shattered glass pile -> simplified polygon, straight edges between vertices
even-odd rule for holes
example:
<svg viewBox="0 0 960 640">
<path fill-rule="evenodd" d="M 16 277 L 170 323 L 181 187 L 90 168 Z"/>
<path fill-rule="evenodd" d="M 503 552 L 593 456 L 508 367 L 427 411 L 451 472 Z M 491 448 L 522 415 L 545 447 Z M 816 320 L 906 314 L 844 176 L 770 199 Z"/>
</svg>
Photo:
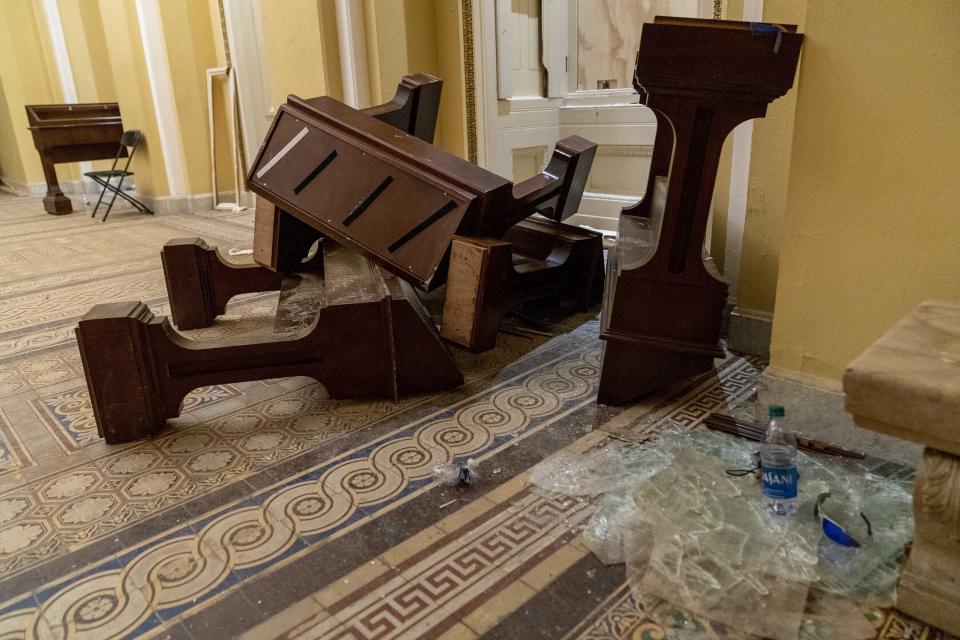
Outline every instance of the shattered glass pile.
<svg viewBox="0 0 960 640">
<path fill-rule="evenodd" d="M 910 472 L 889 473 L 889 464 L 799 453 L 800 503 L 797 514 L 786 519 L 769 512 L 754 474 L 733 477 L 726 471 L 753 469 L 759 444 L 718 433 L 686 430 L 672 425 L 654 442 L 642 445 L 615 444 L 583 456 L 558 457 L 540 464 L 530 479 L 543 490 L 576 495 L 603 495 L 582 536 L 602 562 L 626 563 L 628 580 L 648 614 L 670 630 L 670 638 L 715 638 L 704 629 L 703 619 L 714 625 L 778 640 L 873 637 L 875 631 L 862 614 L 862 605 L 889 606 L 893 602 L 899 559 L 913 532 Z M 859 548 L 844 548 L 824 537 L 813 510 L 817 496 L 829 490 L 827 513 L 846 527 L 863 545 Z M 678 608 L 693 615 L 677 615 Z M 670 612 L 657 619 L 656 611 Z"/>
</svg>

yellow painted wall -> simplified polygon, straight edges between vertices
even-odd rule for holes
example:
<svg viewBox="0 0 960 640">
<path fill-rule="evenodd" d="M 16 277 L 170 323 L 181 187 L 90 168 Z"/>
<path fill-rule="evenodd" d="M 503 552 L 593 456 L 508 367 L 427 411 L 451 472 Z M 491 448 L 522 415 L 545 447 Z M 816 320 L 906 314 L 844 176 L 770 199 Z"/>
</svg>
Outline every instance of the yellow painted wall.
<svg viewBox="0 0 960 640">
<path fill-rule="evenodd" d="M 932 297 L 960 300 L 960 92 L 960 13 L 954 3 L 935 0 L 883 3 L 810 0 L 807 11 L 786 215 L 785 241 L 782 246 L 771 354 L 773 366 L 812 376 L 838 380 L 848 362 L 918 303 Z"/>
<path fill-rule="evenodd" d="M 111 69 L 108 59 L 108 49 L 99 10 L 99 0 L 58 0 L 59 11 L 78 102 L 116 102 L 116 91 Z M 79 179 L 79 166 L 74 163 L 56 167 L 61 180 L 67 178 Z M 93 163 L 92 168 L 96 170 L 109 169 L 113 161 L 105 159 Z"/>
<path fill-rule="evenodd" d="M 340 100 L 343 99 L 342 79 L 340 66 L 339 43 L 337 33 L 336 0 L 318 0 L 323 56 L 322 62 L 324 70 L 325 94 Z"/>
<path fill-rule="evenodd" d="M 438 0 L 431 2 L 420 0 L 368 0 L 365 4 L 366 31 L 371 82 L 371 96 L 374 103 L 384 102 L 393 96 L 398 82 L 403 75 L 420 72 L 436 75 L 444 80 L 435 144 L 462 157 L 466 157 L 465 97 L 460 1 L 456 0 Z"/>
<path fill-rule="evenodd" d="M 780 248 L 783 239 L 795 111 L 797 95 L 797 83 L 787 94 L 771 103 L 764 118 L 754 120 L 746 211 L 737 300 L 737 307 L 742 309 L 772 313 L 775 306 Z M 786 24 L 801 24 L 805 0 L 764 0 L 764 21 Z"/>
<path fill-rule="evenodd" d="M 7 181 L 21 185 L 43 182 L 42 168 L 29 131 L 24 105 L 54 102 L 58 97 L 58 90 L 51 81 L 50 70 L 46 63 L 46 26 L 38 4 L 31 0 L 3 0 L 0 4 L 0 82 L 5 105 L 0 108 L 0 175 Z"/>
<path fill-rule="evenodd" d="M 260 4 L 262 9 L 262 22 L 269 73 L 271 104 L 276 107 L 285 102 L 287 95 L 294 94 L 307 98 L 328 94 L 322 35 L 325 29 L 320 19 L 329 14 L 321 11 L 321 3 L 316 0 L 262 0 Z"/>
<path fill-rule="evenodd" d="M 99 0 L 58 0 L 60 15 L 79 102 L 116 102 L 116 91 L 113 77 L 108 60 L 107 41 L 99 11 Z"/>
<path fill-rule="evenodd" d="M 462 17 L 462 6 L 460 0 L 438 0 L 436 10 L 438 75 L 444 82 L 438 125 L 438 143 L 446 150 L 463 158 L 467 158 L 466 121 L 466 98 L 464 80 L 465 73 L 463 54 Z"/>
<path fill-rule="evenodd" d="M 188 193 L 194 194 L 209 193 L 211 189 L 211 167 L 210 163 L 206 80 L 206 69 L 219 66 L 223 62 L 218 58 L 213 37 L 219 37 L 220 23 L 213 24 L 208 4 L 194 0 L 164 0 L 160 5 L 166 46 L 184 158 L 187 169 Z"/>
<path fill-rule="evenodd" d="M 100 0 L 99 6 L 104 32 L 111 35 L 106 39 L 109 64 L 115 83 L 116 93 L 125 129 L 140 129 L 145 135 L 136 153 L 133 166 L 136 176 L 137 191 L 142 194 L 161 196 L 169 194 L 152 94 L 148 78 L 143 46 L 134 3 L 124 0 Z"/>
<path fill-rule="evenodd" d="M 25 184 L 27 181 L 15 131 L 14 117 L 10 110 L 9 104 L 3 84 L 5 78 L 0 74 L 0 178 L 11 184 Z"/>
</svg>

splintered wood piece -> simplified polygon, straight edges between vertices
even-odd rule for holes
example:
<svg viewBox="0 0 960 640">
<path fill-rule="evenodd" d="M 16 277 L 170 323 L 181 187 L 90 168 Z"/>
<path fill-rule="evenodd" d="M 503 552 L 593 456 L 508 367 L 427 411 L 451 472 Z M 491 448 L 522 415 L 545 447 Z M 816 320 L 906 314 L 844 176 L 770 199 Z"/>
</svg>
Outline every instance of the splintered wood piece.
<svg viewBox="0 0 960 640">
<path fill-rule="evenodd" d="M 444 338 L 478 352 L 490 349 L 495 345 L 500 322 L 505 310 L 504 303 L 512 256 L 510 243 L 490 238 L 478 238 L 455 236 L 452 243 L 441 334 Z"/>
<path fill-rule="evenodd" d="M 532 219 L 523 221 L 510 228 L 502 240 L 455 236 L 452 245 L 441 332 L 444 338 L 478 353 L 494 346 L 501 321 L 507 307 L 542 298 L 554 298 L 565 311 L 582 310 L 600 299 L 603 282 L 603 258 L 602 237 L 599 233 L 564 224 Z"/>
</svg>

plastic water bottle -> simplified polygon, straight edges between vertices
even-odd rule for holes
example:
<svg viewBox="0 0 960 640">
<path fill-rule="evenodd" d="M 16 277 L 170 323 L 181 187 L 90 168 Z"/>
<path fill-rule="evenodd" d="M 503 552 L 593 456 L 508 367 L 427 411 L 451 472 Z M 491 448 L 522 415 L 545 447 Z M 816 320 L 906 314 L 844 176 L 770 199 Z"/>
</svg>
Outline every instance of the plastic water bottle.
<svg viewBox="0 0 960 640">
<path fill-rule="evenodd" d="M 451 463 L 439 464 L 433 467 L 432 472 L 432 478 L 445 486 L 467 486 L 478 480 L 479 462 L 470 457 L 464 464 Z"/>
<path fill-rule="evenodd" d="M 761 448 L 762 482 L 763 493 L 771 510 L 778 515 L 790 515 L 796 510 L 798 489 L 797 458 L 797 444 L 793 433 L 784 426 L 785 409 L 779 405 L 770 405 L 769 410 L 769 420 L 764 444 Z"/>
</svg>

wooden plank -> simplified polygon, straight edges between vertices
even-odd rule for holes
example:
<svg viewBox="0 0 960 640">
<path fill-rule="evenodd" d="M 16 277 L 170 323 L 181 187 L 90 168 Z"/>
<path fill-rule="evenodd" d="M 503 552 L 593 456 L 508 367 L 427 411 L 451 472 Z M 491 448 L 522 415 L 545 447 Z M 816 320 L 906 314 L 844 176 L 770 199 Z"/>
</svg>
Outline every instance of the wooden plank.
<svg viewBox="0 0 960 640">
<path fill-rule="evenodd" d="M 491 348 L 495 345 L 500 320 L 504 311 L 503 307 L 512 258 L 511 243 L 496 239 L 453 236 L 441 335 L 446 339 L 474 351 L 481 351 Z"/>
</svg>

